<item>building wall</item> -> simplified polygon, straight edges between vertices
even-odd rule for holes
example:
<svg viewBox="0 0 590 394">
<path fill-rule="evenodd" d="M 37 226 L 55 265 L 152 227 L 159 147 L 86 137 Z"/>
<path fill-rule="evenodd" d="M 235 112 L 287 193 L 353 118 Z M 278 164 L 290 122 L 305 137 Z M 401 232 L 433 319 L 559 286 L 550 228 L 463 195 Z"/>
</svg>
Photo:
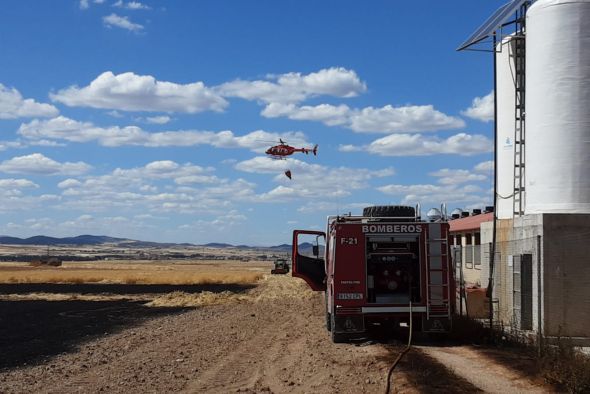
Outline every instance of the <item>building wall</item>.
<svg viewBox="0 0 590 394">
<path fill-rule="evenodd" d="M 537 282 L 537 261 L 538 257 L 537 246 L 537 236 L 542 234 L 541 218 L 539 214 L 526 217 L 519 217 L 514 219 L 498 220 L 497 225 L 496 253 L 494 260 L 494 288 L 493 297 L 497 302 L 497 316 L 504 326 L 518 327 L 518 321 L 520 317 L 515 309 L 515 296 L 514 277 L 515 260 L 524 254 L 531 254 L 533 261 L 532 283 L 533 311 L 533 330 L 537 329 L 538 316 L 537 307 L 539 297 Z M 482 242 L 488 244 L 492 242 L 492 235 L 493 227 L 492 223 L 485 223 L 482 227 Z M 482 270 L 482 277 L 489 278 L 489 267 L 490 253 L 487 253 Z"/>
<path fill-rule="evenodd" d="M 555 336 L 590 337 L 590 214 L 543 214 L 544 250 L 545 269 L 544 276 L 545 330 L 547 335 Z"/>
<path fill-rule="evenodd" d="M 480 286 L 482 285 L 481 276 L 482 265 L 481 252 L 481 245 L 475 245 L 476 239 L 480 234 L 480 230 L 472 230 L 468 231 L 464 231 L 453 233 L 453 246 L 461 246 L 461 257 L 463 272 L 463 278 L 467 286 L 471 286 L 475 285 Z M 461 237 L 460 241 L 457 240 L 457 236 Z M 469 239 L 471 240 L 469 244 Z"/>
<path fill-rule="evenodd" d="M 514 258 L 523 254 L 532 254 L 532 323 L 533 331 L 538 331 L 539 323 L 545 336 L 581 337 L 590 339 L 590 229 L 590 214 L 535 214 L 516 218 L 512 220 L 499 220 L 497 226 L 497 254 L 495 260 L 494 290 L 493 297 L 498 300 L 498 311 L 497 316 L 505 326 L 518 327 L 515 323 Z M 492 241 L 492 223 L 483 223 L 481 227 L 483 245 Z M 489 253 L 484 255 L 482 269 L 482 283 L 486 283 L 489 275 Z M 541 288 L 537 285 L 541 274 Z"/>
<path fill-rule="evenodd" d="M 494 298 L 498 299 L 499 305 L 503 306 L 499 311 L 499 318 L 510 326 L 514 317 L 513 312 L 513 257 L 516 252 L 514 245 L 510 242 L 512 235 L 513 223 L 512 219 L 498 220 L 496 239 L 497 244 L 496 249 L 496 255 L 494 260 L 495 266 L 494 287 Z"/>
<path fill-rule="evenodd" d="M 483 287 L 487 287 L 489 276 L 490 267 L 489 262 L 489 247 L 492 241 L 492 234 L 493 222 L 485 222 L 481 224 L 481 228 L 482 260 L 481 272 L 480 273 L 482 284 Z"/>
</svg>

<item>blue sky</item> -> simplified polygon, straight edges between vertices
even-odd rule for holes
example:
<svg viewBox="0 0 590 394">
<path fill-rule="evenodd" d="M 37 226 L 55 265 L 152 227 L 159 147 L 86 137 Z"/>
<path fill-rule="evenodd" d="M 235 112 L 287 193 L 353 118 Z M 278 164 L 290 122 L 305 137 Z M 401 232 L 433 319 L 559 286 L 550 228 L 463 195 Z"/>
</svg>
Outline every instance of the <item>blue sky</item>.
<svg viewBox="0 0 590 394">
<path fill-rule="evenodd" d="M 17 0 L 4 2 L 0 20 L 0 234 L 17 236 L 99 234 L 155 241 L 206 243 L 214 241 L 258 245 L 288 243 L 293 228 L 323 228 L 326 215 L 347 212 L 359 213 L 363 206 L 375 204 L 422 204 L 424 210 L 445 202 L 450 208 L 478 208 L 491 204 L 492 130 L 492 55 L 478 52 L 458 52 L 454 50 L 502 1 L 282 1 L 177 1 L 59 0 L 48 2 Z M 263 151 L 280 138 L 297 147 L 319 145 L 319 156 L 297 154 L 284 161 L 266 158 Z M 290 168 L 292 181 L 282 174 Z"/>
</svg>

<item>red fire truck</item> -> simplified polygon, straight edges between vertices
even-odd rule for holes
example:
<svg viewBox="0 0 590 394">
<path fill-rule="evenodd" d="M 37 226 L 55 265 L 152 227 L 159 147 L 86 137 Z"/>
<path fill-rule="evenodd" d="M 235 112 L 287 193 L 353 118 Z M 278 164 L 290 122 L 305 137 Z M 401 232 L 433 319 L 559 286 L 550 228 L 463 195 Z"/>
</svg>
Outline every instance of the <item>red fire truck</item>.
<svg viewBox="0 0 590 394">
<path fill-rule="evenodd" d="M 299 230 L 293 231 L 292 275 L 304 279 L 313 290 L 325 291 L 326 309 L 326 325 L 334 343 L 364 336 L 371 325 L 377 325 L 409 323 L 411 315 L 413 329 L 428 332 L 449 332 L 451 325 L 451 316 L 454 311 L 455 289 L 449 249 L 449 227 L 444 214 L 433 215 L 427 220 L 421 220 L 419 210 L 408 206 L 376 206 L 365 208 L 362 216 L 328 216 L 326 232 Z M 320 244 L 325 245 L 323 252 Z"/>
</svg>

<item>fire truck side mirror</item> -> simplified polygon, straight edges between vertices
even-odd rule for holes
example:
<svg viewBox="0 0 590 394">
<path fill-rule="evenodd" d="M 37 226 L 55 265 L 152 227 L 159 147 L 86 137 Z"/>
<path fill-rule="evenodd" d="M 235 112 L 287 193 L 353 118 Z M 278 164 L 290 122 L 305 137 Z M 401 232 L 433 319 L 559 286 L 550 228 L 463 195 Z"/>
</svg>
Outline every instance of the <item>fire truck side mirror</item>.
<svg viewBox="0 0 590 394">
<path fill-rule="evenodd" d="M 317 258 L 319 258 L 319 245 L 313 245 L 312 247 L 312 251 L 313 255 Z"/>
</svg>

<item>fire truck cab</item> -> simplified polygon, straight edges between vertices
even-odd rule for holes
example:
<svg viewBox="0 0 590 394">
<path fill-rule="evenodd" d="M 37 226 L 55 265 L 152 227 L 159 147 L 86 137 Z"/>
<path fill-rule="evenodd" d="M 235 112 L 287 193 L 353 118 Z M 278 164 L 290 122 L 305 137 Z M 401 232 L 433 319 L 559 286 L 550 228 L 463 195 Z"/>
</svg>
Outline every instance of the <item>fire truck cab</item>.
<svg viewBox="0 0 590 394">
<path fill-rule="evenodd" d="M 449 226 L 444 215 L 425 221 L 420 218 L 419 210 L 409 206 L 376 206 L 365 208 L 362 216 L 328 216 L 326 232 L 299 230 L 293 231 L 292 275 L 304 279 L 313 290 L 325 292 L 326 310 L 326 327 L 335 343 L 365 336 L 370 325 L 377 325 L 409 323 L 411 317 L 413 329 L 428 332 L 448 332 L 451 327 L 451 318 L 454 311 L 455 288 L 449 249 Z M 303 239 L 315 241 L 311 247 Z M 323 252 L 320 243 L 325 243 Z"/>
</svg>

